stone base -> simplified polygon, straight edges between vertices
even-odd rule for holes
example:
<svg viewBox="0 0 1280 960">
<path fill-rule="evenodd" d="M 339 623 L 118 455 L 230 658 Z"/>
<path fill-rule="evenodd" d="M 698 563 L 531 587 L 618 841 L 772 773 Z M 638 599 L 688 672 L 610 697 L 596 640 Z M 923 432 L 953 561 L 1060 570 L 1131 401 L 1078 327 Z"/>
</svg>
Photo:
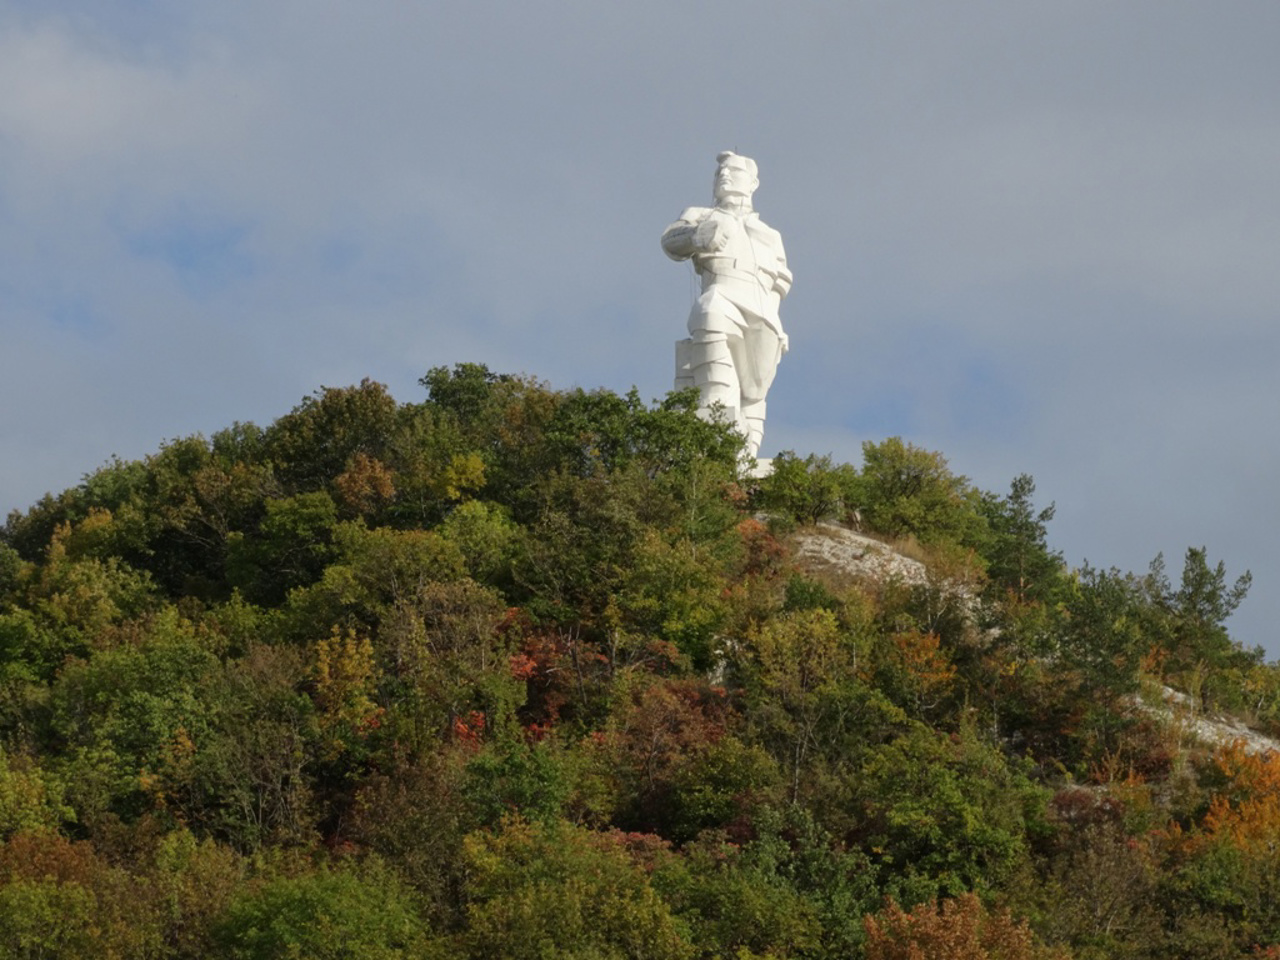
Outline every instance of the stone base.
<svg viewBox="0 0 1280 960">
<path fill-rule="evenodd" d="M 679 390 L 696 386 L 693 374 L 690 353 L 690 349 L 693 342 L 691 338 L 686 338 L 675 342 L 675 368 L 674 389 Z"/>
</svg>

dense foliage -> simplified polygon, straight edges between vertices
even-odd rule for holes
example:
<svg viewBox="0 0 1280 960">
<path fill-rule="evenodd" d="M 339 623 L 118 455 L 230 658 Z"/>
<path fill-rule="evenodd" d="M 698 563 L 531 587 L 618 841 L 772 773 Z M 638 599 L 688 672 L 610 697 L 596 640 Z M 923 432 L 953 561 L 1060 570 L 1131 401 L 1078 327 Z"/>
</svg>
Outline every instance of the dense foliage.
<svg viewBox="0 0 1280 960">
<path fill-rule="evenodd" d="M 896 439 L 866 444 L 861 466 L 783 453 L 766 481 L 740 479 L 740 437 L 696 418 L 690 392 L 647 406 L 635 395 L 569 391 L 463 364 L 426 374 L 424 402 L 399 404 L 377 383 L 321 391 L 263 430 L 250 424 L 170 442 L 141 462 L 112 461 L 73 488 L 10 516 L 0 535 L 0 957 L 687 958 L 1131 958 L 1280 956 L 1280 757 L 1196 742 L 1185 721 L 1199 713 L 1229 712 L 1268 732 L 1280 730 L 1280 672 L 1231 640 L 1224 624 L 1250 586 L 1193 548 L 1175 585 L 1158 559 L 1146 574 L 1065 566 L 1046 538 L 1054 508 L 1036 508 L 1031 477 L 1016 477 L 1006 495 L 977 490 L 939 455 Z M 796 537 L 825 535 L 821 522 L 853 526 L 925 565 L 921 582 L 798 564 Z"/>
</svg>

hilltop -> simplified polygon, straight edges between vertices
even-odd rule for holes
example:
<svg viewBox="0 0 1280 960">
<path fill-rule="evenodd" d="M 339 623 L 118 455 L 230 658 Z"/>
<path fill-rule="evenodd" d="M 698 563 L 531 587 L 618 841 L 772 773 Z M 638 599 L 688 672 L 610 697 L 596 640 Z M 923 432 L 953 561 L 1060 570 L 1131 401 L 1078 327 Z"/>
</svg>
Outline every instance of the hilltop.
<svg viewBox="0 0 1280 960">
<path fill-rule="evenodd" d="M 465 364 L 423 376 L 424 399 L 401 403 L 375 382 L 321 390 L 266 427 L 238 423 L 209 437 L 176 438 L 142 461 L 114 461 L 8 519 L 0 535 L 0 938 L 25 956 L 664 957 L 945 958 L 1274 956 L 1280 939 L 1280 761 L 1265 739 L 1280 733 L 1280 670 L 1232 640 L 1224 624 L 1250 587 L 1200 548 L 1188 549 L 1175 583 L 1158 556 L 1146 572 L 1068 568 L 1048 540 L 1053 513 L 1024 474 L 999 493 L 977 489 L 942 456 L 895 437 L 865 444 L 860 465 L 783 452 L 766 479 L 743 479 L 739 436 L 695 417 L 692 391 L 647 404 L 634 394 L 570 390 Z"/>
</svg>

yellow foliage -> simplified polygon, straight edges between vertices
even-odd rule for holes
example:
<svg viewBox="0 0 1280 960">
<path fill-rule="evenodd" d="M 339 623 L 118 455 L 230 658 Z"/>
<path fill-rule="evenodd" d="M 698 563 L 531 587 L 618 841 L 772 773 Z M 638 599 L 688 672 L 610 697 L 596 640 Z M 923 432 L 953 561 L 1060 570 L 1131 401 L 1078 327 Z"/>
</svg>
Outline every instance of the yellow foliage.
<svg viewBox="0 0 1280 960">
<path fill-rule="evenodd" d="M 334 625 L 330 636 L 316 642 L 314 671 L 316 684 L 315 699 L 322 727 L 330 737 L 329 748 L 335 756 L 345 751 L 344 735 L 364 736 L 379 725 L 382 711 L 371 697 L 376 677 L 373 646 L 370 636 L 358 634 L 351 628 L 344 632 Z"/>
<path fill-rule="evenodd" d="M 485 481 L 485 470 L 483 461 L 478 453 L 455 454 L 439 479 L 436 493 L 444 500 L 461 500 L 467 495 L 481 488 Z"/>
</svg>

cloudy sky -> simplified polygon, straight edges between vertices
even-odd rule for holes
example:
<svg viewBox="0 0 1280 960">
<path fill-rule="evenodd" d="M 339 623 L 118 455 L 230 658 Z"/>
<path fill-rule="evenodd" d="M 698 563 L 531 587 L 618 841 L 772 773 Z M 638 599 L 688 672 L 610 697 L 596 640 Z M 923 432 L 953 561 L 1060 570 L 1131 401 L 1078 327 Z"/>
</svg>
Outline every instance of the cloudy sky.
<svg viewBox="0 0 1280 960">
<path fill-rule="evenodd" d="M 238 0 L 0 0 L 0 513 L 74 484 L 112 455 L 143 457 L 167 438 L 214 431 L 237 420 L 267 424 L 317 388 L 380 379 L 403 402 L 423 397 L 416 380 L 431 366 L 472 360 L 569 386 L 665 394 L 691 296 L 689 269 L 662 256 L 657 237 L 683 207 L 708 201 L 715 153 L 733 147 L 760 163 L 759 211 L 784 236 L 796 283 L 783 315 L 793 342 L 771 396 L 765 455 L 787 448 L 859 463 L 861 442 L 895 435 L 945 454 L 956 471 L 997 492 L 1023 471 L 1036 477 L 1039 502 L 1058 504 L 1050 539 L 1073 562 L 1141 570 L 1161 551 L 1176 579 L 1186 547 L 1202 545 L 1234 575 L 1252 569 L 1255 587 L 1231 625 L 1238 639 L 1280 658 L 1280 498 L 1280 323 L 1280 3 L 1159 0 L 752 2 L 489 2 Z"/>
</svg>

